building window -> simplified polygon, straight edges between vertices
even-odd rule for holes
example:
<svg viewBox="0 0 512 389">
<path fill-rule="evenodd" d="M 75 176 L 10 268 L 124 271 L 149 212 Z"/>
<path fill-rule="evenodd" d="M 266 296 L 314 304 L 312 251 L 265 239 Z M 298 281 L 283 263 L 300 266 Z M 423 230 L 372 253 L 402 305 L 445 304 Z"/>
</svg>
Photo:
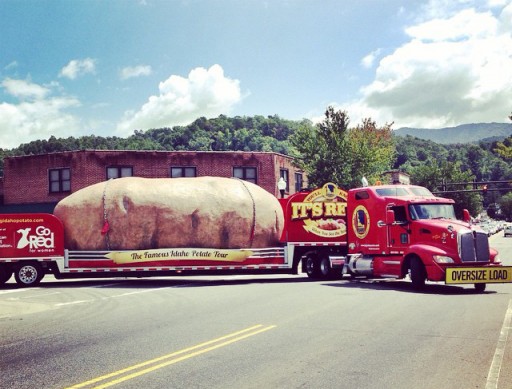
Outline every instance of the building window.
<svg viewBox="0 0 512 389">
<path fill-rule="evenodd" d="M 233 170 L 233 177 L 239 178 L 253 183 L 257 185 L 257 169 L 254 167 L 234 167 Z"/>
<path fill-rule="evenodd" d="M 288 192 L 289 192 L 289 173 L 287 169 L 280 169 L 280 177 L 283 178 L 286 183 L 286 187 L 285 191 Z"/>
<path fill-rule="evenodd" d="M 184 167 L 173 166 L 170 170 L 170 178 L 189 177 L 197 177 L 196 167 Z"/>
<path fill-rule="evenodd" d="M 110 179 L 114 178 L 129 177 L 133 176 L 133 167 L 123 166 L 109 166 L 111 167 L 107 167 L 107 180 Z"/>
<path fill-rule="evenodd" d="M 303 184 L 303 177 L 302 173 L 295 173 L 295 192 L 299 192 L 302 190 Z"/>
<path fill-rule="evenodd" d="M 70 168 L 61 168 L 59 169 L 49 169 L 49 192 L 52 193 L 71 192 L 71 179 Z"/>
</svg>

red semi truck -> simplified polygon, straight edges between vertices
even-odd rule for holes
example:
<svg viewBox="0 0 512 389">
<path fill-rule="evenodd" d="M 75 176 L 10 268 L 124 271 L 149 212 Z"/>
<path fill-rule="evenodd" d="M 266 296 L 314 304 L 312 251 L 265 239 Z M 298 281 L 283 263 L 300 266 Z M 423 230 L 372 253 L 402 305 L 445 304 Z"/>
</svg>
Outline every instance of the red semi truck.
<svg viewBox="0 0 512 389">
<path fill-rule="evenodd" d="M 20 286 L 35 286 L 47 272 L 58 278 L 137 277 L 215 273 L 254 273 L 258 272 L 297 273 L 300 268 L 311 278 L 324 279 L 346 275 L 353 277 L 410 279 L 414 288 L 422 288 L 427 280 L 444 282 L 448 284 L 474 284 L 477 291 L 484 291 L 487 283 L 512 283 L 512 267 L 502 266 L 496 251 L 489 247 L 487 234 L 471 224 L 467 212 L 464 222 L 455 218 L 453 200 L 437 197 L 425 188 L 411 185 L 385 185 L 361 187 L 345 191 L 332 183 L 311 191 L 304 191 L 280 200 L 285 222 L 280 244 L 276 247 L 231 249 L 187 248 L 165 248 L 142 250 L 104 251 L 75 251 L 64 248 L 64 229 L 61 221 L 51 214 L 0 214 L 0 285 L 5 284 L 13 275 Z"/>
</svg>

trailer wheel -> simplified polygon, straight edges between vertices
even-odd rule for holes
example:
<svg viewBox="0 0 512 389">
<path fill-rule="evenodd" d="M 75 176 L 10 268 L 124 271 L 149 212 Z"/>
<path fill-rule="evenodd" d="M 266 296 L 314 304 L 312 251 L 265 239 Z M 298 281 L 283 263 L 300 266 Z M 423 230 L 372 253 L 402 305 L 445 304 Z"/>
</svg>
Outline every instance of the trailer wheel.
<svg viewBox="0 0 512 389">
<path fill-rule="evenodd" d="M 308 255 L 307 255 L 305 260 L 306 262 L 305 269 L 307 274 L 309 278 L 318 278 L 319 276 L 319 263 L 315 256 L 314 256 L 310 254 Z"/>
<path fill-rule="evenodd" d="M 15 270 L 15 279 L 18 285 L 24 287 L 35 286 L 40 282 L 44 275 L 43 270 L 39 263 L 35 262 L 30 262 L 28 263 L 23 263 L 17 266 Z"/>
<path fill-rule="evenodd" d="M 0 286 L 6 283 L 11 277 L 13 272 L 12 271 L 7 265 L 0 265 Z"/>
<path fill-rule="evenodd" d="M 486 288 L 486 284 L 484 283 L 475 283 L 474 286 L 476 292 L 478 293 L 482 293 L 484 292 Z"/>
<path fill-rule="evenodd" d="M 426 279 L 426 272 L 425 268 L 423 264 L 419 258 L 416 257 L 411 259 L 410 266 L 410 276 L 414 290 L 420 290 L 424 288 Z"/>
</svg>

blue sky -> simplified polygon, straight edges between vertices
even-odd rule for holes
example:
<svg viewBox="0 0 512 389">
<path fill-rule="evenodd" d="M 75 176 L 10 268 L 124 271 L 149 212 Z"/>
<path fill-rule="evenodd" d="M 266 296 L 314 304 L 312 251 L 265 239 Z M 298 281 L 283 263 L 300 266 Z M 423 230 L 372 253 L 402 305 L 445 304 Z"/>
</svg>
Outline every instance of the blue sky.
<svg viewBox="0 0 512 389">
<path fill-rule="evenodd" d="M 436 128 L 474 122 L 507 122 L 512 109 L 512 0 L 266 0 L 0 0 L 0 148 L 11 148 L 33 140 L 93 134 L 103 136 L 128 136 L 134 131 L 188 124 L 199 117 L 277 115 L 283 118 L 321 120 L 328 105 L 347 111 L 353 126 L 369 116 L 379 124 L 392 123 L 395 129 L 406 126 Z"/>
</svg>

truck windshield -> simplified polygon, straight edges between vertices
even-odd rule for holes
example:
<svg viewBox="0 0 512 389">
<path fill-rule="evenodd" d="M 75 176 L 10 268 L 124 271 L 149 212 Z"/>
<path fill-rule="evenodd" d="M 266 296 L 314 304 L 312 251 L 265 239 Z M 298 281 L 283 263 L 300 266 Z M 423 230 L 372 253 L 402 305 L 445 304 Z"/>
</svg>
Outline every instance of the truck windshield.
<svg viewBox="0 0 512 389">
<path fill-rule="evenodd" d="M 456 219 L 454 210 L 453 205 L 449 204 L 413 204 L 409 206 L 409 210 L 412 220 L 425 219 L 436 219 L 440 218 L 451 219 Z"/>
</svg>

